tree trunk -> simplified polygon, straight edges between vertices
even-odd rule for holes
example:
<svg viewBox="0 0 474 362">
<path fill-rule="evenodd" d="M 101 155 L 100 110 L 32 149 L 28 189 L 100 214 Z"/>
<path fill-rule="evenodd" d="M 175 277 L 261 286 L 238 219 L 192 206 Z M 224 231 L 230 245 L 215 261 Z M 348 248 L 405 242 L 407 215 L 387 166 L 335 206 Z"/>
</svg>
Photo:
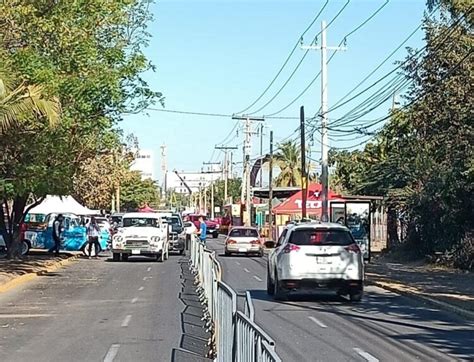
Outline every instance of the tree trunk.
<svg viewBox="0 0 474 362">
<path fill-rule="evenodd" d="M 7 253 L 7 259 L 15 259 L 19 257 L 21 253 L 20 226 L 23 221 L 24 217 L 24 213 L 25 207 L 27 203 L 28 197 L 23 195 L 24 196 L 16 196 L 14 200 L 11 212 L 11 225 L 9 225 L 9 231 L 10 245 L 7 245 L 8 248 Z"/>
<path fill-rule="evenodd" d="M 398 236 L 398 232 L 397 213 L 395 208 L 389 206 L 388 210 L 387 211 L 387 225 L 388 241 L 388 245 L 387 245 L 389 250 L 392 249 L 400 244 L 400 241 Z"/>
</svg>

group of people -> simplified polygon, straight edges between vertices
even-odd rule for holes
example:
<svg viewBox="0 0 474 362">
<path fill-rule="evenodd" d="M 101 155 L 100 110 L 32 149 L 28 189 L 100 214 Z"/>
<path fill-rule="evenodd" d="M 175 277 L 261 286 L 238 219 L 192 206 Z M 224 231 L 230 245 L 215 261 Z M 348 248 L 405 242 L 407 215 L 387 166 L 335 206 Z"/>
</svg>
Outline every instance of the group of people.
<svg viewBox="0 0 474 362">
<path fill-rule="evenodd" d="M 86 229 L 86 233 L 88 244 L 87 246 L 88 250 L 89 259 L 91 259 L 92 251 L 93 246 L 96 251 L 95 259 L 97 258 L 101 248 L 99 241 L 100 233 L 100 228 L 95 218 L 96 217 L 91 217 L 90 221 L 85 225 Z M 50 253 L 54 253 L 56 257 L 59 256 L 59 251 L 61 247 L 61 243 L 63 238 L 64 226 L 63 228 L 64 217 L 62 214 L 58 214 L 53 221 L 52 234 L 54 244 L 49 250 Z"/>
<path fill-rule="evenodd" d="M 194 223 L 190 222 L 189 216 L 185 216 L 184 218 L 184 222 L 188 222 L 190 225 L 187 227 L 185 227 L 186 239 L 190 239 L 190 236 L 194 234 L 199 235 L 199 239 L 204 245 L 206 242 L 207 230 L 207 226 L 204 220 L 204 216 L 199 217 L 200 229 L 199 227 L 199 231 L 194 224 Z"/>
</svg>

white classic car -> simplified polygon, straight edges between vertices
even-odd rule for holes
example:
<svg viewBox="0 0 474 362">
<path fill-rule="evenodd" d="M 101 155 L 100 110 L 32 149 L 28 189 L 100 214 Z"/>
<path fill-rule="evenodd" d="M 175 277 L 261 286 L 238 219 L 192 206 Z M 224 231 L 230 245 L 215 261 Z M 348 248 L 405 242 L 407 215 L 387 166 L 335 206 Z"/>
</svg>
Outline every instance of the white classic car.
<svg viewBox="0 0 474 362">
<path fill-rule="evenodd" d="M 122 226 L 114 236 L 112 240 L 113 261 L 128 260 L 128 256 L 148 256 L 156 258 L 156 260 L 161 262 L 169 258 L 168 224 L 163 222 L 160 215 L 156 213 L 125 213 L 122 219 Z"/>
</svg>

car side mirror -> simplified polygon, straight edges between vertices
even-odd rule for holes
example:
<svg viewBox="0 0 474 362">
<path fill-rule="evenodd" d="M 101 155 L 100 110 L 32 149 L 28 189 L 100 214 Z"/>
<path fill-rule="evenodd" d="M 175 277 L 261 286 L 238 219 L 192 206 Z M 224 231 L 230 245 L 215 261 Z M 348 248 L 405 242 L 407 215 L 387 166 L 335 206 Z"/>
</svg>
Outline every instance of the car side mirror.
<svg viewBox="0 0 474 362">
<path fill-rule="evenodd" d="M 270 249 L 275 248 L 276 244 L 275 241 L 271 240 L 268 240 L 267 242 L 266 240 L 264 244 L 266 248 Z"/>
</svg>

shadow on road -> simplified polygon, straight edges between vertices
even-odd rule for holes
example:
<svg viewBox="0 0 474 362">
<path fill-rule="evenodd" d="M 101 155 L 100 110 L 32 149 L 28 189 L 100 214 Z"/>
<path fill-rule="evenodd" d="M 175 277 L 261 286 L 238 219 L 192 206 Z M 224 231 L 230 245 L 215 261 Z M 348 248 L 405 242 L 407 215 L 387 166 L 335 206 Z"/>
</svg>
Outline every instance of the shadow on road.
<svg viewBox="0 0 474 362">
<path fill-rule="evenodd" d="M 181 321 L 182 335 L 179 349 L 174 349 L 172 353 L 172 361 L 177 362 L 194 361 L 198 362 L 205 361 L 212 361 L 207 356 L 209 349 L 208 342 L 211 337 L 210 333 L 206 331 L 205 321 L 202 320 L 203 312 L 203 307 L 196 292 L 196 287 L 194 284 L 194 276 L 189 269 L 188 258 L 182 257 L 179 262 L 181 268 L 182 288 L 179 297 L 184 306 L 181 316 Z"/>
<path fill-rule="evenodd" d="M 461 359 L 474 360 L 474 323 L 468 321 L 449 313 L 443 312 L 405 297 L 392 293 L 386 293 L 366 292 L 362 302 L 353 304 L 342 297 L 327 294 L 303 295 L 293 295 L 286 301 L 276 301 L 263 289 L 255 289 L 250 291 L 254 304 L 258 306 L 257 311 L 271 313 L 273 317 L 281 319 L 288 323 L 292 322 L 291 313 L 314 312 L 329 314 L 335 317 L 340 317 L 351 322 L 359 328 L 394 342 L 399 343 L 400 347 L 412 352 L 417 349 L 409 342 L 415 342 L 444 352 Z"/>
</svg>

